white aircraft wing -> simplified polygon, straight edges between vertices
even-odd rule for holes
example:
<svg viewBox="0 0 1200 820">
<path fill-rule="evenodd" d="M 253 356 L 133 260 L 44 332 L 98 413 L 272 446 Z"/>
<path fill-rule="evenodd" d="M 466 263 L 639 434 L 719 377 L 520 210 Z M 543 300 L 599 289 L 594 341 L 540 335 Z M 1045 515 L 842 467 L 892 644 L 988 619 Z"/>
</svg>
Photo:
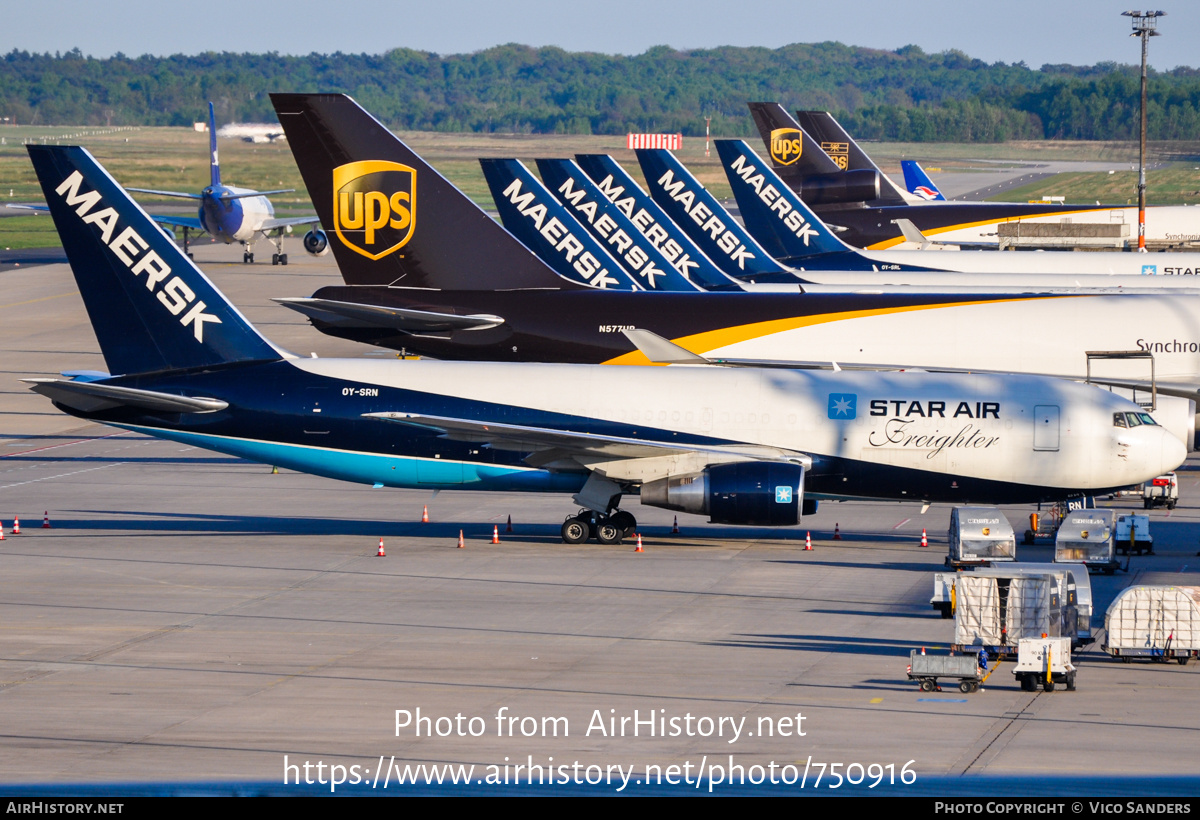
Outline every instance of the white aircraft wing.
<svg viewBox="0 0 1200 820">
<path fill-rule="evenodd" d="M 263 221 L 260 230 L 269 230 L 292 226 L 315 224 L 320 222 L 319 216 L 313 216 L 286 218 L 272 218 Z"/>
<path fill-rule="evenodd" d="M 655 441 L 493 422 L 401 412 L 381 412 L 364 416 L 437 431 L 446 439 L 477 443 L 496 449 L 531 453 L 527 463 L 548 469 L 577 470 L 581 467 L 598 470 L 617 480 L 648 481 L 666 474 L 684 461 L 694 470 L 711 464 L 747 461 L 788 461 L 810 467 L 813 459 L 805 453 L 780 448 L 747 444 L 711 445 Z"/>
</svg>

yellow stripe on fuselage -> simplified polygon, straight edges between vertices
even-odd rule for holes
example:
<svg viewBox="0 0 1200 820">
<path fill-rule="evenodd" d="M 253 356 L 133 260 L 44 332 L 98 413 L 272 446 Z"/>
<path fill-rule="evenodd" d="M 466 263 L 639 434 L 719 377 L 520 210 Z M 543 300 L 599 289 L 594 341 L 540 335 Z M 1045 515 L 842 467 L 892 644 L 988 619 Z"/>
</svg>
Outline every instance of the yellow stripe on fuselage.
<svg viewBox="0 0 1200 820">
<path fill-rule="evenodd" d="M 764 321 L 722 328 L 673 339 L 672 342 L 697 355 L 703 355 L 710 351 L 748 340 L 803 327 L 858 318 L 940 308 L 1027 301 L 1048 298 L 1063 298 L 1044 296 L 1017 297 L 1015 298 L 903 306 L 821 314 Z M 655 365 L 639 349 L 603 362 L 612 365 Z"/>
</svg>

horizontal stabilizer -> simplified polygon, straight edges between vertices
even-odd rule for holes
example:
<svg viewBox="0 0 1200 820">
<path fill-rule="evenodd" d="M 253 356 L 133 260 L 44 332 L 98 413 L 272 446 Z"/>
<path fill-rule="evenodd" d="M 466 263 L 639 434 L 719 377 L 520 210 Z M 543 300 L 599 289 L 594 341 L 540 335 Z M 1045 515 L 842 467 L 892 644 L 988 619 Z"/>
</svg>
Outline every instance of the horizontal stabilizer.
<svg viewBox="0 0 1200 820">
<path fill-rule="evenodd" d="M 57 403 L 85 412 L 93 412 L 120 406 L 130 406 L 152 411 L 178 413 L 210 413 L 225 409 L 229 403 L 218 399 L 190 397 L 154 391 L 89 382 L 72 381 L 59 379 L 24 379 L 34 392 L 47 396 Z"/>
<path fill-rule="evenodd" d="M 281 297 L 273 300 L 306 316 L 341 327 L 381 327 L 416 333 L 442 332 L 460 330 L 480 330 L 496 327 L 504 323 L 503 317 L 487 314 L 477 314 L 462 316 L 441 312 L 387 307 L 365 304 L 305 297 Z"/>
<path fill-rule="evenodd" d="M 142 193 L 170 197 L 200 200 L 204 198 L 202 194 L 183 192 L 168 191 L 152 189 L 144 189 L 131 187 L 124 189 L 130 192 Z"/>
</svg>

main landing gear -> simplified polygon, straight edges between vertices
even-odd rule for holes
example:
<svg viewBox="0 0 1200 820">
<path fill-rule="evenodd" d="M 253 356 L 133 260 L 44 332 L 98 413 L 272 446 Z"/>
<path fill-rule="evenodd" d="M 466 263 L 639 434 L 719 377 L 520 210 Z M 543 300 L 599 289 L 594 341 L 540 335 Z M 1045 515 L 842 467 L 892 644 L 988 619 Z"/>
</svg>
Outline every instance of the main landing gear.
<svg viewBox="0 0 1200 820">
<path fill-rule="evenodd" d="M 283 242 L 284 232 L 281 228 L 272 235 L 269 240 L 275 245 L 276 251 L 272 256 L 272 265 L 288 265 L 288 258 L 287 254 L 283 252 Z"/>
<path fill-rule="evenodd" d="M 573 516 L 567 518 L 561 529 L 563 543 L 577 544 L 586 542 L 590 538 L 594 538 L 601 544 L 619 544 L 624 538 L 633 534 L 636 529 L 636 519 L 632 514 L 620 510 L 616 510 L 607 515 L 586 509 Z"/>
</svg>

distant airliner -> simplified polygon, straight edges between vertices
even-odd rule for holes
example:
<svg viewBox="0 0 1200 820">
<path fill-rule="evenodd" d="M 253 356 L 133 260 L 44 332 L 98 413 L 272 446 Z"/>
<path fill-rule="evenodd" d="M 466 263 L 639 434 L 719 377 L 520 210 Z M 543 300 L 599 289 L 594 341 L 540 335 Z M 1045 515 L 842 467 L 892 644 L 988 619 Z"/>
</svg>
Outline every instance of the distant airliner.
<svg viewBox="0 0 1200 820">
<path fill-rule="evenodd" d="M 197 200 L 200 204 L 198 218 L 157 215 L 152 218 L 158 223 L 183 229 L 184 252 L 188 253 L 189 231 L 202 231 L 227 244 L 239 242 L 244 246 L 243 263 L 254 263 L 253 246 L 260 234 L 274 243 L 276 251 L 272 256 L 272 265 L 287 265 L 288 257 L 283 251 L 283 236 L 295 225 L 314 225 L 320 221 L 317 216 L 276 218 L 269 196 L 294 191 L 290 189 L 259 191 L 222 185 L 217 149 L 214 108 L 209 102 L 210 165 L 211 173 L 210 185 L 198 194 L 193 193 L 136 188 L 126 189 L 135 192 Z M 312 255 L 322 255 L 327 249 L 327 236 L 318 228 L 313 228 L 303 238 L 303 247 Z"/>
</svg>

